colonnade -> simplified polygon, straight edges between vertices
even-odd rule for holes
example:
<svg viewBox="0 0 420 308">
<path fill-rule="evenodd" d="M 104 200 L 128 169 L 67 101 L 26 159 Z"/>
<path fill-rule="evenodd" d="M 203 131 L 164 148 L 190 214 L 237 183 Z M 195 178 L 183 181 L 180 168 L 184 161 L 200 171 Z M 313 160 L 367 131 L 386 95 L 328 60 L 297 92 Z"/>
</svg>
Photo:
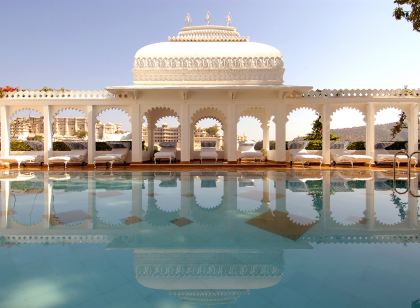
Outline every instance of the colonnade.
<svg viewBox="0 0 420 308">
<path fill-rule="evenodd" d="M 401 109 L 407 114 L 408 130 L 408 149 L 410 153 L 418 149 L 418 119 L 420 98 L 413 94 L 401 97 L 392 92 L 373 94 L 367 90 L 345 93 L 329 90 L 319 92 L 313 91 L 308 94 L 290 92 L 271 92 L 267 91 L 255 92 L 229 92 L 218 91 L 218 96 L 208 91 L 190 93 L 184 90 L 170 94 L 157 91 L 152 93 L 132 92 L 128 92 L 118 95 L 104 91 L 92 98 L 89 93 L 73 97 L 71 93 L 66 99 L 61 92 L 35 99 L 38 94 L 12 95 L 0 99 L 1 145 L 1 153 L 3 157 L 10 154 L 10 138 L 9 125 L 12 113 L 22 109 L 32 108 L 40 112 L 44 118 L 44 163 L 52 153 L 52 122 L 57 111 L 63 109 L 75 109 L 85 111 L 87 119 L 88 141 L 88 163 L 92 165 L 95 155 L 95 126 L 97 113 L 110 108 L 119 108 L 128 114 L 132 127 L 131 163 L 135 164 L 152 158 L 142 154 L 142 131 L 143 119 L 152 110 L 163 109 L 162 113 L 153 115 L 167 116 L 165 110 L 170 111 L 170 116 L 176 115 L 179 119 L 181 129 L 180 158 L 183 163 L 192 161 L 193 135 L 191 128 L 194 115 L 201 110 L 215 110 L 218 115 L 223 117 L 224 139 L 224 160 L 231 162 L 237 161 L 237 123 L 241 116 L 253 116 L 261 122 L 264 149 L 269 152 L 269 120 L 274 118 L 276 149 L 270 153 L 270 160 L 277 162 L 286 162 L 286 124 L 291 111 L 301 108 L 313 109 L 321 115 L 323 140 L 322 145 L 322 153 L 325 165 L 330 163 L 330 123 L 332 114 L 342 108 L 355 108 L 365 115 L 366 131 L 366 154 L 374 157 L 375 133 L 375 115 L 378 110 L 391 107 Z M 149 123 L 149 145 L 153 142 L 153 123 Z M 214 118 L 218 117 L 208 114 Z"/>
</svg>

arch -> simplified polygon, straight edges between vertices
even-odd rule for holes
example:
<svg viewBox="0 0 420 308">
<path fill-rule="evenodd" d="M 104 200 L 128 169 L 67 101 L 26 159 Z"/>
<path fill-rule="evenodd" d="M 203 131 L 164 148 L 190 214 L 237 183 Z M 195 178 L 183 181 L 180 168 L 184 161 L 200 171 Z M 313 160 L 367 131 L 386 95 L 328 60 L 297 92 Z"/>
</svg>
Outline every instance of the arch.
<svg viewBox="0 0 420 308">
<path fill-rule="evenodd" d="M 10 113 L 9 118 L 10 121 L 12 121 L 16 118 L 19 117 L 19 113 L 23 113 L 23 117 L 26 117 L 25 112 L 34 112 L 39 115 L 42 116 L 43 116 L 43 112 L 42 110 L 35 107 L 25 107 L 17 109 Z"/>
<path fill-rule="evenodd" d="M 393 106 L 381 106 L 380 108 L 376 110 L 375 115 L 375 124 L 392 123 L 388 120 L 390 120 L 391 114 L 394 113 L 395 117 L 395 121 L 391 121 L 395 123 L 398 119 L 398 115 L 405 111 L 404 108 L 401 108 Z M 385 115 L 386 119 L 379 119 L 377 118 L 384 117 Z"/>
<path fill-rule="evenodd" d="M 177 117 L 179 120 L 179 116 L 177 112 L 173 109 L 169 107 L 153 107 L 149 109 L 143 114 L 146 116 L 148 124 L 150 127 L 154 127 L 159 119 L 166 116 L 170 116 Z"/>
<path fill-rule="evenodd" d="M 320 114 L 317 109 L 305 106 L 301 107 L 292 108 L 287 115 L 287 122 L 279 125 L 285 125 L 286 137 L 286 141 L 291 141 L 297 137 L 301 137 L 305 136 L 311 132 L 312 128 L 312 123 L 317 119 Z"/>
<path fill-rule="evenodd" d="M 215 107 L 205 107 L 198 109 L 191 117 L 191 122 L 193 126 L 199 121 L 206 118 L 214 119 L 220 122 L 222 126 L 222 130 L 225 127 L 226 123 L 226 117 L 224 113 L 219 109 Z"/>
<path fill-rule="evenodd" d="M 112 141 L 116 141 L 131 140 L 131 132 L 132 128 L 130 115 L 124 108 L 120 107 L 112 107 L 104 106 L 103 108 L 99 108 L 96 112 L 96 127 L 95 131 L 97 140 Z M 126 119 L 122 118 L 126 117 Z"/>
<path fill-rule="evenodd" d="M 54 141 L 71 140 L 85 140 L 88 135 L 87 121 L 86 112 L 80 108 L 74 107 L 62 107 L 64 108 L 57 109 L 54 113 L 52 121 L 52 136 Z M 67 112 L 76 112 L 80 115 L 72 115 L 60 116 L 60 114 Z"/>
<path fill-rule="evenodd" d="M 247 108 L 246 108 L 240 112 L 237 118 L 237 122 L 239 122 L 240 118 L 247 117 L 253 117 L 257 119 L 260 123 L 261 125 L 269 121 L 270 115 L 264 107 L 249 107 Z"/>
<path fill-rule="evenodd" d="M 197 206 L 201 208 L 209 210 L 214 209 L 221 206 L 223 202 L 224 188 L 223 182 L 218 175 L 215 176 L 203 174 L 198 177 L 194 177 L 193 181 L 194 189 L 194 195 Z"/>
<path fill-rule="evenodd" d="M 399 195 L 394 193 L 386 194 L 382 192 L 375 192 L 374 198 L 375 202 L 375 218 L 378 223 L 387 226 L 396 225 L 401 223 L 405 221 L 406 219 L 408 208 L 408 195 Z"/>
<path fill-rule="evenodd" d="M 53 108 L 54 112 L 53 113 L 53 118 L 55 118 L 61 113 L 67 111 L 78 111 L 80 113 L 84 114 L 86 117 L 86 111 L 84 109 L 77 106 L 67 107 L 61 107 L 61 106 L 57 108 Z"/>
<path fill-rule="evenodd" d="M 312 107 L 304 106 L 298 106 L 300 107 L 295 107 L 288 110 L 287 117 L 287 121 L 289 121 L 291 117 L 292 117 L 295 112 L 300 111 L 311 111 L 315 112 L 315 114 L 319 115 L 320 113 L 318 109 Z"/>
<path fill-rule="evenodd" d="M 10 138 L 12 140 L 27 140 L 32 137 L 39 136 L 43 136 L 44 130 L 43 112 L 35 108 L 30 107 L 26 108 L 21 108 L 12 112 L 9 118 L 10 120 L 10 128 L 9 126 Z M 37 150 L 41 150 L 44 144 L 40 144 L 39 149 L 37 144 Z M 32 112 L 36 114 L 33 117 Z M 41 140 L 36 141 L 40 142 Z"/>
<path fill-rule="evenodd" d="M 101 116 L 104 112 L 113 111 L 118 111 L 122 112 L 126 114 L 130 122 L 131 122 L 131 118 L 130 113 L 126 108 L 125 106 L 96 106 L 95 111 L 95 115 L 94 113 L 95 118 L 97 118 Z"/>
<path fill-rule="evenodd" d="M 330 117 L 330 123 L 333 119 L 333 116 L 334 118 L 337 114 L 342 112 L 346 110 L 355 111 L 362 115 L 363 119 L 364 122 L 366 116 L 364 110 L 356 107 L 350 106 L 342 106 L 340 107 L 335 108 L 337 109 L 331 110 Z"/>
</svg>

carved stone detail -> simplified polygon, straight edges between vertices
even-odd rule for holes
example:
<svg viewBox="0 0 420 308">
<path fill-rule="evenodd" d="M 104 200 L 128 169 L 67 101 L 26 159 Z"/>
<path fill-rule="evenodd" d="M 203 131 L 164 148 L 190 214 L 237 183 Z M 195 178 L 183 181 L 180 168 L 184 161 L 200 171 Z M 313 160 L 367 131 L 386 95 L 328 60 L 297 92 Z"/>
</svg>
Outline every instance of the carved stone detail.
<svg viewBox="0 0 420 308">
<path fill-rule="evenodd" d="M 135 82 L 172 81 L 272 81 L 273 83 L 282 84 L 284 71 L 283 62 L 280 57 L 265 57 L 245 58 L 241 57 L 233 58 L 210 57 L 208 58 L 136 58 L 133 73 Z M 199 75 L 196 71 L 200 71 Z"/>
</svg>

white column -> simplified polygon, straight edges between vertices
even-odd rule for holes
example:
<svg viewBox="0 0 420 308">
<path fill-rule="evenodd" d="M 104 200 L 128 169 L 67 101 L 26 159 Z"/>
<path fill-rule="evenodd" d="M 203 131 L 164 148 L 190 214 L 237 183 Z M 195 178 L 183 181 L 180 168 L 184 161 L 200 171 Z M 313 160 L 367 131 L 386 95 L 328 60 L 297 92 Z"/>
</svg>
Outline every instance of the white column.
<svg viewBox="0 0 420 308">
<path fill-rule="evenodd" d="M 154 127 L 155 123 L 151 124 L 148 121 L 148 147 L 149 159 L 151 159 L 153 154 L 154 144 Z"/>
<path fill-rule="evenodd" d="M 419 113 L 419 108 L 417 103 L 414 103 L 414 104 L 410 106 L 408 117 L 408 152 L 411 153 L 418 150 L 418 131 L 419 127 L 418 123 Z"/>
<path fill-rule="evenodd" d="M 1 120 L 0 118 L 1 124 L 1 154 L 2 156 L 6 156 L 10 155 L 10 137 L 9 116 L 9 107 L 7 106 L 1 106 L 0 109 L 0 114 Z"/>
<path fill-rule="evenodd" d="M 87 203 L 88 209 L 87 207 L 88 216 L 86 220 L 87 224 L 87 229 L 94 229 L 94 223 L 96 219 L 96 182 L 95 173 L 93 172 L 91 173 L 87 173 L 87 183 L 88 205 Z"/>
<path fill-rule="evenodd" d="M 235 108 L 233 101 L 228 107 L 227 126 L 227 130 L 226 147 L 227 153 L 226 157 L 228 162 L 236 162 L 237 158 L 237 122 Z"/>
<path fill-rule="evenodd" d="M 284 173 L 278 174 L 276 174 L 276 180 L 275 178 L 276 188 L 276 211 L 280 211 L 286 213 L 286 201 L 287 203 L 286 196 L 286 174 Z"/>
<path fill-rule="evenodd" d="M 375 225 L 375 218 L 374 197 L 374 188 L 375 180 L 374 179 L 366 181 L 366 204 L 365 217 L 367 221 L 367 226 L 369 230 L 370 230 L 374 229 Z"/>
<path fill-rule="evenodd" d="M 375 110 L 373 102 L 369 102 L 367 105 L 366 112 L 366 155 L 368 155 L 374 157 L 375 134 L 375 123 L 374 125 Z"/>
<path fill-rule="evenodd" d="M 141 112 L 141 106 L 137 103 L 135 101 L 131 108 L 131 113 L 132 135 L 132 152 L 131 163 L 138 163 L 142 162 L 142 130 L 143 116 Z"/>
<path fill-rule="evenodd" d="M 322 198 L 323 202 L 322 211 L 322 216 L 321 216 L 324 227 L 328 227 L 329 222 L 331 221 L 330 216 L 331 218 L 331 208 L 330 204 L 331 198 L 331 190 L 330 184 L 331 186 L 331 181 L 330 172 L 326 172 L 323 174 L 322 187 Z"/>
<path fill-rule="evenodd" d="M 263 175 L 263 196 L 262 201 L 263 205 L 267 208 L 269 208 L 270 204 L 270 180 L 266 172 Z"/>
<path fill-rule="evenodd" d="M 193 203 L 192 203 L 194 195 L 194 185 L 193 178 L 190 173 L 186 172 L 182 172 L 180 176 L 181 184 L 181 207 L 180 214 L 178 214 L 182 217 L 189 218 L 191 217 L 191 208 Z"/>
<path fill-rule="evenodd" d="M 47 172 L 45 173 L 44 174 L 44 205 L 43 224 L 44 228 L 48 229 L 50 227 L 51 209 L 52 202 L 53 184 L 49 182 L 49 173 Z M 45 128 L 45 124 L 44 122 L 44 126 Z M 45 136 L 44 139 L 45 141 Z"/>
<path fill-rule="evenodd" d="M 8 225 L 8 221 L 10 194 L 10 182 L 8 181 L 1 181 L 1 193 L 0 214 L 0 229 L 6 229 Z"/>
<path fill-rule="evenodd" d="M 181 129 L 181 162 L 190 162 L 191 139 L 190 136 L 191 132 L 189 111 L 189 105 L 185 102 L 184 102 L 181 107 L 180 119 Z"/>
<path fill-rule="evenodd" d="M 277 112 L 275 117 L 276 121 L 276 143 L 275 147 L 276 155 L 276 161 L 281 162 L 287 161 L 286 160 L 286 130 L 287 116 L 287 112 L 286 105 L 282 102 L 280 102 L 277 107 Z"/>
<path fill-rule="evenodd" d="M 262 148 L 268 152 L 269 150 L 269 128 L 270 126 L 268 121 L 266 120 L 264 120 L 262 124 L 263 138 L 263 143 Z"/>
<path fill-rule="evenodd" d="M 95 158 L 96 148 L 96 129 L 95 125 L 96 121 L 95 114 L 95 107 L 91 105 L 90 105 L 88 106 L 87 107 L 87 116 L 88 136 L 88 164 L 93 164 L 94 156 Z"/>
<path fill-rule="evenodd" d="M 44 118 L 43 117 L 44 123 L 44 163 L 46 164 L 48 163 L 48 159 L 51 153 L 52 149 L 52 130 L 51 117 L 52 119 L 51 107 L 47 105 L 48 106 L 44 106 L 44 110 L 43 114 Z"/>
<path fill-rule="evenodd" d="M 322 124 L 322 148 L 323 164 L 329 165 L 330 163 L 330 119 L 329 108 L 327 103 L 324 103 L 322 110 L 321 120 Z"/>
<path fill-rule="evenodd" d="M 132 206 L 131 217 L 141 219 L 142 215 L 143 208 L 142 205 L 142 190 L 143 176 L 141 172 L 137 172 L 139 173 L 132 173 Z"/>
<path fill-rule="evenodd" d="M 224 195 L 223 200 L 224 198 L 224 204 L 231 210 L 237 211 L 237 174 L 233 172 L 226 172 L 224 176 Z"/>
</svg>

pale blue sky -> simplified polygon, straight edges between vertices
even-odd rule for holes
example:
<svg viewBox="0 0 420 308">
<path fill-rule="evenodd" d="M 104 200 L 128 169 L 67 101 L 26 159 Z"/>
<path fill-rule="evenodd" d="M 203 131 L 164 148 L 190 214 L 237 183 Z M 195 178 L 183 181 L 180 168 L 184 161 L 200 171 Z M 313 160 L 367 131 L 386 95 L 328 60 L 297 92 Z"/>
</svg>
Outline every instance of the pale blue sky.
<svg viewBox="0 0 420 308">
<path fill-rule="evenodd" d="M 61 87 L 72 89 L 100 89 L 106 86 L 131 84 L 131 68 L 136 50 L 147 44 L 167 40 L 168 35 L 175 35 L 182 26 L 185 14 L 191 13 L 194 24 L 202 24 L 207 10 L 213 13 L 213 23 L 222 24 L 228 11 L 232 13 L 234 25 L 243 36 L 250 36 L 252 41 L 268 43 L 281 50 L 285 63 L 285 83 L 291 85 L 309 85 L 315 88 L 398 88 L 407 85 L 411 88 L 420 88 L 420 34 L 412 31 L 410 23 L 394 21 L 392 14 L 394 5 L 392 0 L 305 0 L 298 1 L 268 0 L 157 0 L 152 1 L 130 0 L 71 0 L 17 0 L 2 2 L 0 53 L 0 85 L 10 85 L 24 88 Z M 294 127 L 291 120 L 288 131 L 288 137 L 308 129 L 298 125 Z M 303 111 L 294 115 L 302 120 L 311 116 Z M 238 125 L 239 134 L 246 130 L 244 125 Z"/>
</svg>

